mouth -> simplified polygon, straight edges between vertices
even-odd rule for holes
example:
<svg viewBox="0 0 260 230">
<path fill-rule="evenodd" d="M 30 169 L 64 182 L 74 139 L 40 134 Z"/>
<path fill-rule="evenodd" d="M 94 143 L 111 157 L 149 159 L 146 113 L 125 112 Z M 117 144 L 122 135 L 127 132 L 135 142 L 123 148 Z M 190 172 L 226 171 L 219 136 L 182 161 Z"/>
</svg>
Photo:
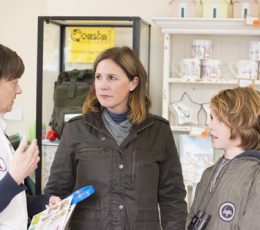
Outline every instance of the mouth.
<svg viewBox="0 0 260 230">
<path fill-rule="evenodd" d="M 111 96 L 107 95 L 99 95 L 100 98 L 105 99 L 111 98 Z"/>
<path fill-rule="evenodd" d="M 211 138 L 214 139 L 218 139 L 218 137 L 213 135 L 214 134 L 210 134 Z"/>
</svg>

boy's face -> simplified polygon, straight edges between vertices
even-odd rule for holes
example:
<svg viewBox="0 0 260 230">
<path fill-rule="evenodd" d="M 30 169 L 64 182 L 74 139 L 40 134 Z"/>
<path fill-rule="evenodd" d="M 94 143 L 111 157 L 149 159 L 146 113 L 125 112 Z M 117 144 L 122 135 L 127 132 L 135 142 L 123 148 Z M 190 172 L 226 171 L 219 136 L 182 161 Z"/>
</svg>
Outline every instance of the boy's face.
<svg viewBox="0 0 260 230">
<path fill-rule="evenodd" d="M 18 82 L 18 79 L 16 79 L 9 81 L 5 79 L 0 79 L 0 113 L 4 113 L 9 112 L 12 110 L 13 104 L 17 94 L 21 94 L 22 92 L 22 91 Z"/>
<path fill-rule="evenodd" d="M 211 119 L 209 123 L 209 130 L 212 142 L 213 147 L 217 149 L 223 149 L 226 153 L 235 150 L 233 149 L 237 149 L 237 147 L 240 143 L 241 142 L 239 137 L 238 137 L 234 139 L 230 139 L 231 133 L 231 129 L 226 125 L 216 116 L 212 110 L 210 115 Z"/>
</svg>

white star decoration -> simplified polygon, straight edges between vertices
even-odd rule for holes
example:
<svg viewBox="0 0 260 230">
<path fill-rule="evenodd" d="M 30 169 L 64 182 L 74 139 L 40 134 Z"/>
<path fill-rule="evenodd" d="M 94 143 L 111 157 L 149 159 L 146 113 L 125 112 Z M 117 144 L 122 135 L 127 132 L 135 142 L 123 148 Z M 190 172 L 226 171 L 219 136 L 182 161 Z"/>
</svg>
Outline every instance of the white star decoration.
<svg viewBox="0 0 260 230">
<path fill-rule="evenodd" d="M 173 110 L 176 112 L 179 126 L 180 125 L 189 125 L 193 124 L 194 125 L 198 125 L 199 120 L 198 119 L 198 115 L 199 111 L 201 108 L 201 104 L 199 104 L 191 100 L 190 96 L 185 92 L 184 93 L 179 101 L 175 102 L 172 103 Z"/>
<path fill-rule="evenodd" d="M 208 125 L 210 121 L 210 113 L 211 109 L 210 108 L 210 104 L 209 103 L 206 103 L 202 104 L 202 106 L 206 114 L 206 125 Z"/>
</svg>

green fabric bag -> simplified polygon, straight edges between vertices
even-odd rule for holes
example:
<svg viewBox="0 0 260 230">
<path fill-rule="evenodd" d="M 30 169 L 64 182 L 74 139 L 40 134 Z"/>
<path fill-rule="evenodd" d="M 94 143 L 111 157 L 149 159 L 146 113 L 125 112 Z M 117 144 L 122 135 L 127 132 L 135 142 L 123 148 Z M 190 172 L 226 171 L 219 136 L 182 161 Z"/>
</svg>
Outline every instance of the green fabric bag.
<svg viewBox="0 0 260 230">
<path fill-rule="evenodd" d="M 89 90 L 93 83 L 93 71 L 89 69 L 82 70 L 74 69 L 70 71 L 65 71 L 60 73 L 54 87 L 54 96 L 53 94 L 54 106 L 52 116 L 49 124 L 53 130 L 55 130 L 58 134 L 60 138 L 63 130 L 64 123 L 74 116 L 81 114 L 83 104 L 87 96 Z"/>
</svg>

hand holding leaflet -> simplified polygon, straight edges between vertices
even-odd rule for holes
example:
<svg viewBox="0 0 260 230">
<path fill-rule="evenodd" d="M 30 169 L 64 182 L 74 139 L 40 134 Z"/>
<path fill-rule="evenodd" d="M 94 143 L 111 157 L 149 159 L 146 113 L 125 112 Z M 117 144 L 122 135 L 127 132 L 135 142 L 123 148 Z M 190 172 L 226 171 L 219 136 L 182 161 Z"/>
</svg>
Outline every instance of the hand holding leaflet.
<svg viewBox="0 0 260 230">
<path fill-rule="evenodd" d="M 90 185 L 88 186 L 82 187 L 82 188 L 74 192 L 66 198 L 64 199 L 60 202 L 55 205 L 50 207 L 42 212 L 41 212 L 34 216 L 31 222 L 31 224 L 28 230 L 62 230 L 66 229 L 66 226 L 75 207 L 77 203 L 87 198 L 95 192 L 94 186 Z"/>
</svg>

